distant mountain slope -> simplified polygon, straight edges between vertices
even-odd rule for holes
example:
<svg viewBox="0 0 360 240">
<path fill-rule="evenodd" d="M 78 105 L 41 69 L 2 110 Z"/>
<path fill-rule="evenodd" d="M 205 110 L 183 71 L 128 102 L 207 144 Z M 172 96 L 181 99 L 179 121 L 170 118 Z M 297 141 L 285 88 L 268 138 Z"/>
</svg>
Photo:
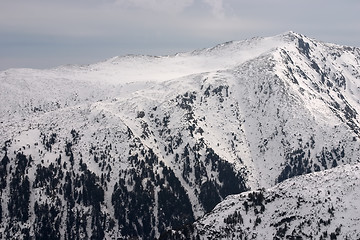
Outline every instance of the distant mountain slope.
<svg viewBox="0 0 360 240">
<path fill-rule="evenodd" d="M 163 57 L 141 56 L 116 57 L 100 63 L 83 66 L 64 66 L 49 70 L 11 69 L 0 73 L 0 142 L 3 146 L 0 153 L 1 211 L 0 231 L 5 237 L 15 236 L 19 238 L 30 236 L 42 237 L 49 233 L 54 239 L 132 237 L 151 239 L 157 237 L 164 231 L 190 223 L 210 211 L 228 195 L 261 188 L 268 188 L 289 178 L 346 164 L 356 164 L 360 158 L 359 132 L 360 90 L 360 49 L 323 43 L 293 32 L 276 36 L 221 44 L 212 48 Z"/>
<path fill-rule="evenodd" d="M 358 227 L 360 216 L 360 208 L 357 203 L 360 196 L 360 164 L 352 166 L 343 166 L 321 172 L 315 173 L 293 178 L 283 182 L 267 190 L 258 190 L 230 196 L 216 206 L 214 210 L 196 222 L 193 226 L 189 226 L 180 231 L 163 234 L 162 239 L 359 239 L 360 234 Z"/>
</svg>

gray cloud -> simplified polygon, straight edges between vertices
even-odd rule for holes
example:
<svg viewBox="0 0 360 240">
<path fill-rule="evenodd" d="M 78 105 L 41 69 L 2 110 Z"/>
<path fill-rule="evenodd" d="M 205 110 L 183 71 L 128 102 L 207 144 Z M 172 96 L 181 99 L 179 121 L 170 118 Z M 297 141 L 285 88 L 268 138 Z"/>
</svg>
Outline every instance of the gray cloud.
<svg viewBox="0 0 360 240">
<path fill-rule="evenodd" d="M 276 0 L 256 0 L 250 1 L 238 0 L 82 0 L 2 0 L 0 11 L 0 69 L 19 66 L 38 67 L 46 67 L 64 63 L 86 63 L 126 53 L 163 54 L 211 46 L 218 43 L 230 40 L 238 40 L 255 36 L 262 36 L 273 35 L 290 30 L 296 31 L 324 41 L 359 46 L 360 38 L 360 17 L 357 12 L 360 7 L 360 1 L 355 0 L 341 1 L 334 0 L 300 1 Z"/>
<path fill-rule="evenodd" d="M 202 0 L 211 7 L 213 15 L 218 18 L 223 18 L 225 17 L 225 13 L 223 5 L 223 0 Z"/>
<path fill-rule="evenodd" d="M 115 3 L 120 6 L 122 7 L 129 8 L 134 8 L 150 10 L 157 12 L 160 12 L 168 14 L 180 13 L 181 12 L 186 8 L 192 5 L 193 4 L 193 0 L 183 0 L 179 1 L 167 0 L 116 0 Z"/>
</svg>

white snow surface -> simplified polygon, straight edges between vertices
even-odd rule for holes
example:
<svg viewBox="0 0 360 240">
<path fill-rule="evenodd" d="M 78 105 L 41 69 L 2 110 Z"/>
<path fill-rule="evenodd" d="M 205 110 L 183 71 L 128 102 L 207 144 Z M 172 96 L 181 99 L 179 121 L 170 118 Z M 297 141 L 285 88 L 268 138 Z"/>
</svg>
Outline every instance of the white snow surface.
<svg viewBox="0 0 360 240">
<path fill-rule="evenodd" d="M 298 164 L 295 159 L 302 154 L 304 173 L 328 169 L 336 165 L 355 164 L 360 161 L 360 127 L 358 114 L 360 110 L 360 49 L 323 43 L 293 32 L 288 32 L 277 36 L 224 43 L 214 47 L 170 56 L 130 56 L 115 57 L 99 63 L 80 66 L 62 66 L 46 70 L 24 69 L 11 69 L 0 72 L 0 145 L 5 146 L 6 140 L 9 158 L 15 158 L 15 153 L 21 151 L 31 155 L 36 164 L 40 163 L 47 166 L 63 153 L 65 142 L 73 137 L 69 134 L 74 128 L 79 134 L 79 138 L 73 147 L 74 157 L 81 157 L 91 171 L 99 175 L 103 172 L 89 152 L 91 148 L 97 153 L 108 152 L 107 160 L 112 168 L 110 181 L 108 185 L 109 191 L 105 193 L 104 207 L 112 214 L 111 191 L 118 180 L 120 171 L 129 168 L 128 158 L 131 147 L 127 136 L 129 129 L 145 149 L 152 149 L 160 161 L 173 170 L 189 196 L 195 218 L 201 217 L 205 212 L 198 197 L 199 186 L 187 183 L 182 177 L 182 165 L 174 161 L 176 153 L 181 156 L 187 144 L 192 148 L 199 146 L 200 161 L 204 161 L 207 148 L 211 148 L 223 160 L 227 161 L 243 176 L 249 189 L 268 188 L 293 175 L 280 178 L 287 166 L 291 166 L 295 175 L 299 174 L 294 169 Z M 43 136 L 49 137 L 53 133 L 58 134 L 51 151 L 46 151 L 41 142 Z M 207 171 L 212 180 L 218 179 L 218 174 L 207 166 Z M 181 107 L 182 101 L 190 101 L 188 96 L 195 96 L 187 106 Z M 175 147 L 174 139 L 182 139 L 181 143 Z M 170 143 L 174 146 L 172 154 L 167 148 Z M 193 171 L 188 179 L 195 180 Z M 168 118 L 167 126 L 162 122 Z M 324 155 L 328 161 L 321 161 Z M 1 150 L 1 158 L 6 150 Z M 113 149 L 108 150 L 109 143 Z"/>
<path fill-rule="evenodd" d="M 295 237 L 306 239 L 327 239 L 334 236 L 338 239 L 358 239 L 360 235 L 358 225 L 360 218 L 360 208 L 357 203 L 360 196 L 360 164 L 351 166 L 347 165 L 316 173 L 309 174 L 289 179 L 269 189 L 247 192 L 236 195 L 231 195 L 215 207 L 213 211 L 205 216 L 194 224 L 196 233 L 203 239 L 285 239 Z M 252 206 L 251 194 L 261 194 L 261 204 Z M 236 211 L 238 221 L 228 222 Z M 245 207 L 246 202 L 249 206 L 247 212 Z M 265 208 L 262 212 L 261 205 Z"/>
</svg>

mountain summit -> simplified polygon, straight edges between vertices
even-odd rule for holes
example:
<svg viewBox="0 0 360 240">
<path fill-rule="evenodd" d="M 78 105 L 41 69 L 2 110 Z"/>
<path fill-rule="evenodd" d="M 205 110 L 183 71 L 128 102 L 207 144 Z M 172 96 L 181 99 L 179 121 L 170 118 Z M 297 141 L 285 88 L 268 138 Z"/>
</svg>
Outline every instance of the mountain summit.
<svg viewBox="0 0 360 240">
<path fill-rule="evenodd" d="M 3 147 L 0 153 L 0 189 L 1 193 L 0 230 L 3 238 L 24 238 L 78 239 L 127 238 L 154 239 L 169 230 L 191 223 L 211 210 L 229 195 L 263 188 L 268 189 L 289 178 L 358 162 L 360 158 L 359 130 L 360 92 L 360 49 L 320 42 L 292 31 L 276 36 L 223 43 L 214 47 L 168 56 L 125 56 L 112 58 L 100 63 L 82 66 L 63 66 L 49 70 L 11 69 L 0 72 L 0 141 Z"/>
</svg>

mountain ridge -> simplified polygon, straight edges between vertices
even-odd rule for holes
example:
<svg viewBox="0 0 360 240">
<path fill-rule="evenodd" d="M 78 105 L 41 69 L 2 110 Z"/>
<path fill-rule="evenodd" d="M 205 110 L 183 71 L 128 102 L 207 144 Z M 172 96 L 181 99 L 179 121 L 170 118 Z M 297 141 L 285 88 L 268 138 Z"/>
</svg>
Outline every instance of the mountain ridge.
<svg viewBox="0 0 360 240">
<path fill-rule="evenodd" d="M 307 239 L 357 239 L 360 235 L 357 228 L 360 213 L 356 201 L 358 197 L 359 164 L 351 166 L 346 165 L 315 173 L 295 177 L 282 182 L 269 189 L 262 189 L 229 196 L 215 207 L 212 211 L 197 221 L 191 226 L 184 227 L 183 230 L 169 231 L 159 239 L 227 239 L 231 238 L 242 239 L 286 239 L 290 238 Z"/>
<path fill-rule="evenodd" d="M 252 39 L 220 45 L 216 47 L 162 58 L 144 56 L 117 58 L 88 66 L 39 70 L 23 69 L 0 72 L 0 100 L 4 103 L 0 108 L 1 125 L 0 134 L 1 149 L 2 209 L 0 228 L 5 235 L 17 234 L 19 238 L 28 235 L 41 237 L 49 228 L 56 238 L 71 239 L 81 236 L 85 238 L 137 237 L 144 239 L 159 237 L 162 232 L 192 222 L 211 210 L 229 195 L 260 188 L 269 188 L 280 182 L 298 175 L 325 170 L 339 165 L 356 164 L 360 159 L 359 131 L 360 49 L 322 43 L 292 32 L 273 37 Z M 17 202 L 19 198 L 29 199 L 24 206 Z"/>
</svg>

